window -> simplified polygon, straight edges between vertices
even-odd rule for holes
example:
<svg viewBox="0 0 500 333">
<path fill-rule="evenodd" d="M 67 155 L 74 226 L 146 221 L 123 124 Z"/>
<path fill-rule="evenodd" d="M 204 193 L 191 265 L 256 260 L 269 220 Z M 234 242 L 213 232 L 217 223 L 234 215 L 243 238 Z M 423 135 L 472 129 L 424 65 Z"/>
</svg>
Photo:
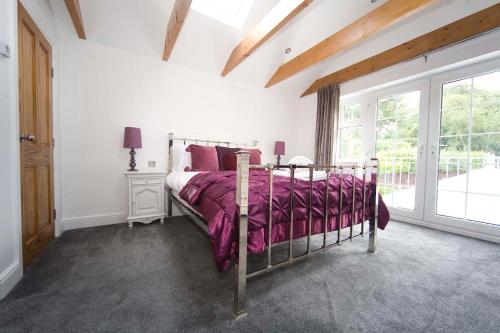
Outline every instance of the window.
<svg viewBox="0 0 500 333">
<path fill-rule="evenodd" d="M 339 152 L 338 156 L 340 161 L 360 161 L 363 157 L 363 126 L 361 123 L 361 104 L 360 102 L 344 105 L 341 109 L 339 129 Z"/>
</svg>

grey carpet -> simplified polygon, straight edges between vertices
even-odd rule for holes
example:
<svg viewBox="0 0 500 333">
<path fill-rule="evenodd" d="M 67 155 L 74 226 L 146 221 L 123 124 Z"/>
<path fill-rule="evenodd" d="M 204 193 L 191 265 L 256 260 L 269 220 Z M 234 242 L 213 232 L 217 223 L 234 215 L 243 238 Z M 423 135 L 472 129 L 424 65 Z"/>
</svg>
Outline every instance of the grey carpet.
<svg viewBox="0 0 500 333">
<path fill-rule="evenodd" d="M 386 230 L 379 233 L 379 251 L 373 255 L 366 253 L 367 239 L 358 238 L 348 244 L 325 251 L 307 260 L 250 281 L 248 285 L 248 316 L 239 320 L 232 320 L 232 272 L 218 273 L 213 263 L 209 239 L 185 217 L 171 219 L 167 224 L 137 225 L 130 231 L 125 224 L 69 231 L 53 242 L 25 273 L 21 282 L 0 305 L 0 332 L 36 331 L 43 332 L 139 332 L 154 331 L 161 332 L 206 331 L 291 332 L 500 332 L 500 245 L 400 223 L 391 222 Z"/>
</svg>

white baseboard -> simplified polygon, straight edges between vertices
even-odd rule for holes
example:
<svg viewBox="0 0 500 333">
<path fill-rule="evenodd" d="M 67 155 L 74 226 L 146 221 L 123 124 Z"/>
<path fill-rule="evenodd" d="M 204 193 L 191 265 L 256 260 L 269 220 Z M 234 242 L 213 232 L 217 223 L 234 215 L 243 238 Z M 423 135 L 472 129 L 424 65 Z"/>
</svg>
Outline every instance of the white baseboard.
<svg viewBox="0 0 500 333">
<path fill-rule="evenodd" d="M 394 216 L 390 218 L 395 221 L 403 222 L 417 225 L 433 229 L 435 229 L 451 233 L 474 238 L 488 241 L 496 243 L 500 243 L 500 237 L 496 235 L 488 233 L 484 233 L 479 231 L 475 231 L 458 227 L 459 226 L 450 226 L 437 222 L 431 222 L 404 217 L 398 216 Z"/>
<path fill-rule="evenodd" d="M 63 218 L 62 222 L 65 231 L 75 229 L 91 227 L 108 225 L 113 224 L 126 223 L 127 213 L 123 212 L 115 213 L 99 215 L 91 215 L 82 217 L 70 218 Z"/>
<path fill-rule="evenodd" d="M 0 273 L 0 300 L 6 297 L 7 295 L 21 279 L 23 274 L 21 266 L 17 260 L 10 265 L 7 269 Z"/>
</svg>

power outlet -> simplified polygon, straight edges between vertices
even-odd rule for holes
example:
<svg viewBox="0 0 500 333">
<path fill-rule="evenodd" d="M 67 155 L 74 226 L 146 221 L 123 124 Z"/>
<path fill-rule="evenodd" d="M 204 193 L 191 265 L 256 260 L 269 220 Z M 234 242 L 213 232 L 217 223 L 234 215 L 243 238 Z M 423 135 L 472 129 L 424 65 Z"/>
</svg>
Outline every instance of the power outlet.
<svg viewBox="0 0 500 333">
<path fill-rule="evenodd" d="M 155 168 L 156 166 L 156 161 L 148 161 L 148 167 L 151 168 Z"/>
</svg>

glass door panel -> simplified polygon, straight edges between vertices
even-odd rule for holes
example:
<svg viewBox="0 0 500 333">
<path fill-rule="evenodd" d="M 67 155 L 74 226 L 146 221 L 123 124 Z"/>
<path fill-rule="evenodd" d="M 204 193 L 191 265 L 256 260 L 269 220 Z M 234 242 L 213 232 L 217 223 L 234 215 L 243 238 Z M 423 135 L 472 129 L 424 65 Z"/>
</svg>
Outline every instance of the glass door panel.
<svg viewBox="0 0 500 333">
<path fill-rule="evenodd" d="M 466 136 L 461 135 L 455 136 L 444 136 L 440 137 L 439 146 L 440 147 L 439 158 L 438 188 L 437 195 L 438 199 L 437 206 L 437 214 L 446 216 L 463 218 L 465 211 L 465 202 L 467 163 L 468 140 Z"/>
<path fill-rule="evenodd" d="M 441 120 L 439 134 L 439 148 L 436 213 L 439 215 L 495 224 L 500 224 L 499 214 L 495 208 L 500 205 L 500 71 L 472 77 L 442 84 L 441 111 Z"/>
<path fill-rule="evenodd" d="M 414 211 L 415 208 L 417 162 L 418 155 L 419 137 L 420 89 L 413 91 L 377 99 L 376 142 L 376 155 L 379 159 L 380 164 L 379 175 L 379 181 L 380 191 L 385 203 L 390 207 Z"/>
</svg>

